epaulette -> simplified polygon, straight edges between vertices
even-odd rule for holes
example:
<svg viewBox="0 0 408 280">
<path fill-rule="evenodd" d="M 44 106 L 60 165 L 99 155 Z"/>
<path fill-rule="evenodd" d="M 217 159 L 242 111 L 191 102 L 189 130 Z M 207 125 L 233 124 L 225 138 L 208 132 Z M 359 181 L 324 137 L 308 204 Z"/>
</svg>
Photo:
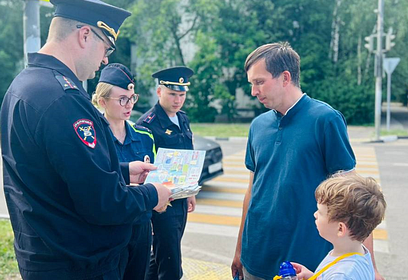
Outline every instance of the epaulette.
<svg viewBox="0 0 408 280">
<path fill-rule="evenodd" d="M 146 127 L 140 125 L 134 124 L 133 126 L 136 130 L 140 131 L 149 132 L 147 133 L 152 133 L 152 131 Z"/>
<path fill-rule="evenodd" d="M 153 112 L 151 112 L 143 121 L 143 122 L 148 123 L 148 124 L 152 122 L 152 121 L 155 117 L 155 113 Z"/>
<path fill-rule="evenodd" d="M 75 89 L 78 90 L 78 88 L 75 84 L 71 79 L 61 75 L 58 73 L 59 74 L 55 74 L 55 77 L 62 87 L 64 91 L 71 89 Z"/>
</svg>

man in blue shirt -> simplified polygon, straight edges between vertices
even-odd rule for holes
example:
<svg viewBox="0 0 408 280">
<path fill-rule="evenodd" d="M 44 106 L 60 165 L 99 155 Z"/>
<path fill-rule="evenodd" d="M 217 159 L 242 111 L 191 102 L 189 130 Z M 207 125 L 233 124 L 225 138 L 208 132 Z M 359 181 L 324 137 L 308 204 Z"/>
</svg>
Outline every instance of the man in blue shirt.
<svg viewBox="0 0 408 280">
<path fill-rule="evenodd" d="M 341 113 L 335 110 L 327 104 L 311 98 L 300 90 L 300 56 L 286 43 L 275 43 L 261 46 L 249 55 L 245 63 L 245 69 L 252 88 L 251 93 L 267 108 L 271 110 L 255 118 L 250 127 L 245 163 L 250 172 L 250 183 L 244 199 L 243 212 L 234 260 L 231 267 L 233 277 L 239 272 L 240 279 L 270 279 L 278 273 L 280 262 L 287 260 L 303 263 L 314 270 L 331 248 L 329 243 L 319 236 L 314 223 L 313 214 L 316 210 L 314 192 L 317 186 L 330 175 L 340 172 L 353 172 L 355 165 L 355 158 L 348 139 L 345 119 Z M 366 241 L 369 248 L 372 248 L 372 236 Z"/>
</svg>

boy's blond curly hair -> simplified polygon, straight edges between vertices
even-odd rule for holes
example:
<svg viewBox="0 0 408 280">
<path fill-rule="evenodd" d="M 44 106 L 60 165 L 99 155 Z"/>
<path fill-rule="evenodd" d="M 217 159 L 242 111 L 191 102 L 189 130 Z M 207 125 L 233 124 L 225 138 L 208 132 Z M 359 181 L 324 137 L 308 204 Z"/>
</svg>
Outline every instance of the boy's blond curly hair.
<svg viewBox="0 0 408 280">
<path fill-rule="evenodd" d="M 373 178 L 366 178 L 356 174 L 338 175 L 322 182 L 315 191 L 315 196 L 318 203 L 328 206 L 327 207 L 329 221 L 344 222 L 351 232 L 350 237 L 355 240 L 363 242 L 383 219 L 385 214 L 386 202 L 379 186 Z"/>
</svg>

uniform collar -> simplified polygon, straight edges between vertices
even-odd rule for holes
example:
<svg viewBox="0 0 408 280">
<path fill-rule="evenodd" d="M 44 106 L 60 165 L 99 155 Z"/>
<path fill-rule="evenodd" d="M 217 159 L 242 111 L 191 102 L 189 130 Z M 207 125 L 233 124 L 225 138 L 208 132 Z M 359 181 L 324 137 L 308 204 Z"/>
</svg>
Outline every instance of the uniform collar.
<svg viewBox="0 0 408 280">
<path fill-rule="evenodd" d="M 126 135 L 123 143 L 120 142 L 115 136 L 112 131 L 111 131 L 113 138 L 114 136 L 114 141 L 118 143 L 119 145 L 124 146 L 131 144 L 132 142 L 136 142 L 141 141 L 135 135 L 135 131 L 131 128 L 131 124 L 130 124 L 126 121 L 125 120 L 125 125 Z"/>
<path fill-rule="evenodd" d="M 162 127 L 162 128 L 166 128 L 175 125 L 170 119 L 167 114 L 158 102 L 157 103 L 155 106 L 155 108 L 156 114 L 159 120 Z M 179 116 L 179 112 L 178 113 L 177 111 L 176 116 Z M 182 122 L 181 118 L 179 118 L 180 123 Z"/>
<path fill-rule="evenodd" d="M 126 139 L 128 139 L 133 142 L 139 141 L 139 139 L 135 136 L 135 132 L 131 126 L 132 125 L 127 122 L 129 121 L 125 121 L 125 126 L 126 132 L 127 138 L 126 136 L 125 142 L 126 144 L 127 140 Z"/>
<path fill-rule="evenodd" d="M 68 78 L 78 87 L 79 91 L 83 94 L 89 99 L 91 99 L 89 95 L 82 86 L 82 82 L 78 80 L 77 76 L 63 63 L 59 60 L 53 56 L 39 53 L 28 53 L 28 67 L 37 67 L 46 68 L 55 71 Z"/>
</svg>

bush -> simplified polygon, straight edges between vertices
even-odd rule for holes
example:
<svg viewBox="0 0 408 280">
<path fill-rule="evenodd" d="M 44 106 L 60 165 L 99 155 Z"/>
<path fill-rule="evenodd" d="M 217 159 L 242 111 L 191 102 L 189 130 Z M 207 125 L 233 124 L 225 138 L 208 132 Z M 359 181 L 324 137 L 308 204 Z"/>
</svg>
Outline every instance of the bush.
<svg viewBox="0 0 408 280">
<path fill-rule="evenodd" d="M 359 125 L 372 124 L 374 120 L 374 110 L 375 96 L 374 83 L 368 82 L 358 85 L 355 83 L 355 79 L 348 79 L 346 75 L 340 75 L 338 78 L 330 77 L 316 83 L 314 83 L 314 90 L 308 94 L 314 98 L 329 103 L 334 108 L 342 113 L 345 117 L 348 124 Z"/>
</svg>

